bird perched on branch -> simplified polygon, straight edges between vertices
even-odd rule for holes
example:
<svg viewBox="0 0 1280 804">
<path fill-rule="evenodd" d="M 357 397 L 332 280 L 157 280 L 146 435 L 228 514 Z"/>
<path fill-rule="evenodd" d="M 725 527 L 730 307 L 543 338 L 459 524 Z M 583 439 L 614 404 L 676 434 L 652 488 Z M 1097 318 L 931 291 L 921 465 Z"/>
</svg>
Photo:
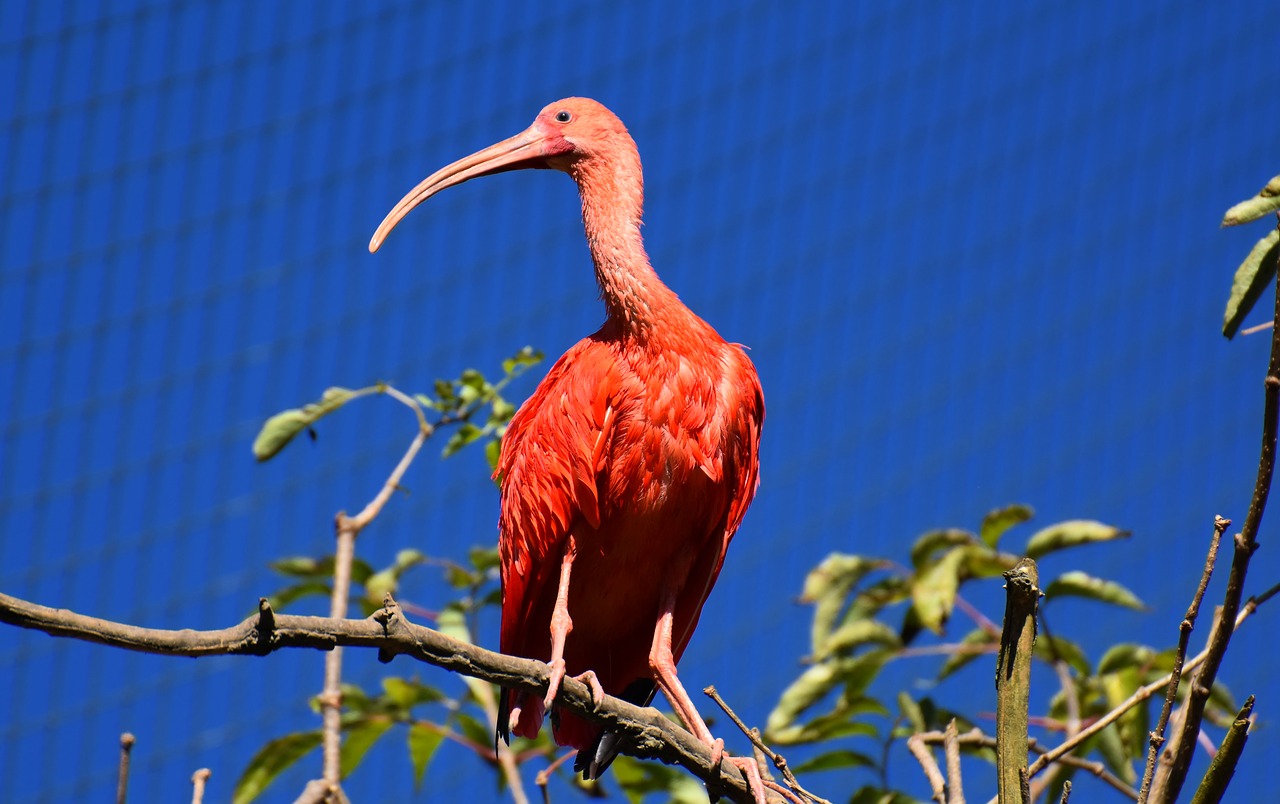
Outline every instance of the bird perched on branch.
<svg viewBox="0 0 1280 804">
<path fill-rule="evenodd" d="M 383 220 L 369 246 L 373 252 L 410 210 L 441 190 L 483 175 L 524 168 L 549 168 L 569 173 L 579 187 L 586 236 L 606 311 L 605 324 L 562 356 L 509 424 L 495 475 L 501 482 L 500 551 L 503 589 L 501 651 L 548 662 L 552 677 L 545 697 L 508 689 L 501 696 L 499 735 L 535 737 L 549 710 L 556 742 L 580 749 L 575 768 L 595 779 L 616 755 L 619 736 L 552 706 L 564 675 L 572 673 L 601 691 L 644 706 L 660 688 L 688 728 L 719 757 L 724 743 L 713 738 L 679 680 L 676 669 L 758 483 L 758 451 L 765 404 L 756 371 L 742 348 L 727 341 L 679 300 L 652 269 L 640 236 L 644 184 L 638 150 L 622 122 L 599 102 L 583 98 L 568 98 L 545 107 L 526 131 L 440 169 L 407 194 Z M 729 758 L 749 773 L 756 768 L 751 759 Z M 749 777 L 758 798 L 763 798 L 758 771 Z"/>
</svg>

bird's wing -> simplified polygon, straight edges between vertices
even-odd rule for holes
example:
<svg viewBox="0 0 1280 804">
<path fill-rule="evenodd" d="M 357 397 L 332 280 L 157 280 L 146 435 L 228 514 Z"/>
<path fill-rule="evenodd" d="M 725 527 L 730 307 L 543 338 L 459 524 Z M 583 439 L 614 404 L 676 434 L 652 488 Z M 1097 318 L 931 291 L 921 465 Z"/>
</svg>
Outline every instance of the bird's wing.
<svg viewBox="0 0 1280 804">
<path fill-rule="evenodd" d="M 507 430 L 496 473 L 501 482 L 500 547 L 504 581 L 501 638 L 501 650 L 529 655 L 541 652 L 529 649 L 548 640 L 545 622 L 533 626 L 534 609 L 553 605 L 567 535 L 578 521 L 597 528 L 601 518 L 600 478 L 615 415 L 611 400 L 620 382 L 616 362 L 606 344 L 589 338 L 576 345 L 556 363 L 534 393 L 513 418 Z"/>
<path fill-rule="evenodd" d="M 723 476 L 722 487 L 728 495 L 723 518 L 712 527 L 711 538 L 719 540 L 717 553 L 708 552 L 691 572 L 688 591 L 678 603 L 674 655 L 680 658 L 696 625 L 703 605 L 719 575 L 730 543 L 739 527 L 759 485 L 759 448 L 765 408 L 762 389 L 753 365 L 743 352 L 735 346 L 733 369 L 726 374 L 719 407 L 720 415 L 731 416 L 739 425 L 725 428 L 727 435 L 722 444 L 704 446 L 705 453 L 718 456 L 717 469 Z"/>
</svg>

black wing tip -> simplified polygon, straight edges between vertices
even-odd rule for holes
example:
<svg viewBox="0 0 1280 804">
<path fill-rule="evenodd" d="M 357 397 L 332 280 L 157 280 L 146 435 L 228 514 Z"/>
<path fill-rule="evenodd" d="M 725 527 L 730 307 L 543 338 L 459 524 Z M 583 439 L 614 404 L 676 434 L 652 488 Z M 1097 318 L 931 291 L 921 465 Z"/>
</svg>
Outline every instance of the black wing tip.
<svg viewBox="0 0 1280 804">
<path fill-rule="evenodd" d="M 623 742 L 623 735 L 616 732 L 603 730 L 588 751 L 579 751 L 574 764 L 574 771 L 582 774 L 583 779 L 589 781 L 597 779 L 605 772 L 616 757 Z M 656 684 L 652 679 L 640 678 L 630 683 L 619 697 L 623 700 L 639 706 L 649 706 L 656 692 Z"/>
</svg>

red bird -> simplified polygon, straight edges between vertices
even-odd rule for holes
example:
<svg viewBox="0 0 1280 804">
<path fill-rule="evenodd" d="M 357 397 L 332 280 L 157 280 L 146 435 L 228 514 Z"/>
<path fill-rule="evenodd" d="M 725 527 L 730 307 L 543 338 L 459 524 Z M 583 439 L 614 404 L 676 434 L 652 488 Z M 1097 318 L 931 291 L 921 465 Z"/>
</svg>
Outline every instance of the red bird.
<svg viewBox="0 0 1280 804">
<path fill-rule="evenodd" d="M 392 228 L 415 206 L 441 190 L 480 176 L 522 168 L 551 168 L 568 173 L 578 183 L 586 235 L 607 315 L 602 327 L 563 355 L 509 424 L 495 475 L 501 482 L 500 551 L 503 589 L 501 651 L 547 662 L 553 671 L 545 698 L 509 689 L 501 695 L 500 736 L 535 737 L 566 673 L 577 674 L 594 688 L 645 706 L 659 687 L 688 727 L 719 756 L 724 743 L 713 739 L 675 671 L 758 483 L 758 450 L 764 411 L 762 390 L 754 367 L 740 346 L 728 343 L 678 299 L 652 269 L 640 236 L 644 184 L 638 150 L 621 121 L 600 103 L 586 98 L 568 98 L 545 107 L 526 131 L 451 164 L 424 180 L 392 209 L 373 236 L 369 250 L 376 251 Z M 580 749 L 576 769 L 595 779 L 615 756 L 619 737 L 572 715 L 552 710 L 555 741 Z M 732 758 L 746 771 L 756 768 L 749 759 Z M 757 773 L 751 786 L 763 798 Z"/>
</svg>

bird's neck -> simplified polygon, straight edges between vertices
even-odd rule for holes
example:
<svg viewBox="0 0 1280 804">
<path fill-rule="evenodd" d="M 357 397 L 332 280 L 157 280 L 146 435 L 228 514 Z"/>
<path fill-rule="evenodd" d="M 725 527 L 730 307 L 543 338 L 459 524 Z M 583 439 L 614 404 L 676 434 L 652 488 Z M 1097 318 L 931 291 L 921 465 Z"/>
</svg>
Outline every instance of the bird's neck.
<svg viewBox="0 0 1280 804">
<path fill-rule="evenodd" d="M 644 338 L 687 325 L 686 318 L 697 318 L 661 280 L 651 266 L 640 233 L 643 202 L 643 184 L 638 155 L 631 166 L 626 161 L 596 163 L 584 162 L 574 167 L 572 174 L 579 184 L 585 232 L 609 321 L 629 333 Z"/>
</svg>

